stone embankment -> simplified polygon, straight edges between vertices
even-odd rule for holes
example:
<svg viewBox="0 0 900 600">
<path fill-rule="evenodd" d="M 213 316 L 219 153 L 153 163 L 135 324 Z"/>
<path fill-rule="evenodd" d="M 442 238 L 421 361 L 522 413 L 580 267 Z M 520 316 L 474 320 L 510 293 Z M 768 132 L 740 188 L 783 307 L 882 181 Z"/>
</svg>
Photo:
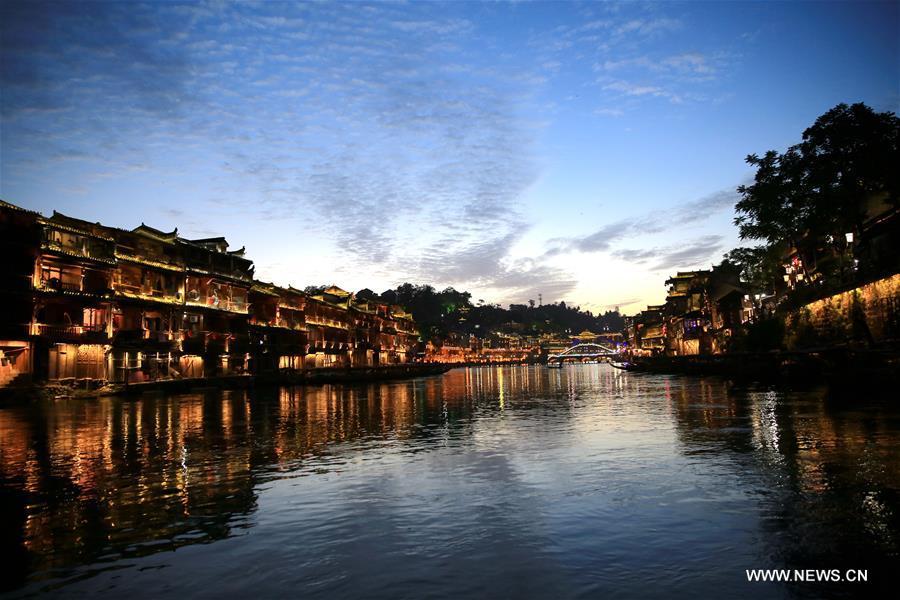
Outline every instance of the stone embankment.
<svg viewBox="0 0 900 600">
<path fill-rule="evenodd" d="M 441 374 L 456 366 L 441 364 L 420 364 L 389 365 L 374 367 L 328 367 L 269 375 L 233 375 L 216 377 L 172 379 L 132 384 L 108 384 L 97 387 L 83 388 L 76 384 L 70 385 L 53 384 L 12 386 L 0 389 L 0 401 L 29 400 L 50 397 L 75 397 L 90 398 L 103 396 L 139 394 L 149 392 L 177 393 L 208 389 L 247 389 L 255 386 L 274 385 L 313 385 L 331 383 L 360 383 L 421 377 Z"/>
<path fill-rule="evenodd" d="M 897 389 L 900 384 L 900 353 L 896 350 L 858 350 L 847 348 L 831 348 L 797 352 L 739 353 L 674 357 L 659 357 L 637 358 L 633 360 L 633 371 L 693 375 L 715 375 L 735 380 L 783 383 L 823 383 L 845 387 L 860 387 L 886 389 Z"/>
</svg>

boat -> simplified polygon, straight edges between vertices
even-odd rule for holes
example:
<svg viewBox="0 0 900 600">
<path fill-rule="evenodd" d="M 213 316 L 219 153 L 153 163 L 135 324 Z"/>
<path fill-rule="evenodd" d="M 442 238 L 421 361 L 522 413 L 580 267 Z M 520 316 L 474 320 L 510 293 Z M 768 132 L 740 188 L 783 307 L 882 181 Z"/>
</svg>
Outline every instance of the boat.
<svg viewBox="0 0 900 600">
<path fill-rule="evenodd" d="M 624 357 L 618 359 L 610 358 L 609 363 L 613 368 L 628 371 L 639 371 L 646 370 L 644 366 L 638 362 L 634 362 Z"/>
<path fill-rule="evenodd" d="M 550 368 L 562 368 L 562 361 L 551 361 L 547 363 L 547 367 Z"/>
</svg>

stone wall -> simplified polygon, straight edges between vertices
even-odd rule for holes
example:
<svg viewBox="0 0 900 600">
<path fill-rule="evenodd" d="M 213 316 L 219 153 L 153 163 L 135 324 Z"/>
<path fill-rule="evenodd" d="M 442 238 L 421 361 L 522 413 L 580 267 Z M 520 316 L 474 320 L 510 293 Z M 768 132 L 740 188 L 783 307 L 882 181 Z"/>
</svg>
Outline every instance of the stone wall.
<svg viewBox="0 0 900 600">
<path fill-rule="evenodd" d="M 847 344 L 869 345 L 900 341 L 900 273 L 889 277 L 809 303 L 788 315 L 785 322 L 785 344 L 790 350 Z"/>
</svg>

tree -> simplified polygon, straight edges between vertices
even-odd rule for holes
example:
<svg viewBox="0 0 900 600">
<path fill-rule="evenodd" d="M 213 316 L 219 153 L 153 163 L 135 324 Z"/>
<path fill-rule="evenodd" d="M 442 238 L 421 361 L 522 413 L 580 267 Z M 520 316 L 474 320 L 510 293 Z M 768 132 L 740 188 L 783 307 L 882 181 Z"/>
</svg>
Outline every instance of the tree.
<svg viewBox="0 0 900 600">
<path fill-rule="evenodd" d="M 858 232 L 864 218 L 864 202 L 874 194 L 885 194 L 888 202 L 896 207 L 900 190 L 896 165 L 900 163 L 900 119 L 892 112 L 877 113 L 863 103 L 850 105 L 840 104 L 819 117 L 802 135 L 803 141 L 781 154 L 771 149 L 762 156 L 751 155 L 745 160 L 757 169 L 753 184 L 737 188 L 741 198 L 736 206 L 735 224 L 739 227 L 741 238 L 762 240 L 771 244 L 795 239 L 805 234 L 841 241 L 847 232 Z"/>
<path fill-rule="evenodd" d="M 864 216 L 863 201 L 874 194 L 887 194 L 887 201 L 896 207 L 898 200 L 898 165 L 900 161 L 900 120 L 891 112 L 877 113 L 863 103 L 851 105 L 840 104 L 817 119 L 813 126 L 805 131 L 799 149 L 808 197 L 804 206 L 803 219 L 810 230 L 830 234 L 837 238 L 847 232 L 859 231 Z"/>
<path fill-rule="evenodd" d="M 739 186 L 737 190 L 741 197 L 735 207 L 738 214 L 734 221 L 738 227 L 741 239 L 750 239 L 763 240 L 772 244 L 788 239 L 801 229 L 799 208 L 802 203 L 802 179 L 798 172 L 799 156 L 794 148 L 781 155 L 772 149 L 763 156 L 749 155 L 745 162 L 757 168 L 753 184 Z"/>
<path fill-rule="evenodd" d="M 896 208 L 900 195 L 900 183 L 896 165 L 900 163 L 900 119 L 892 112 L 877 113 L 863 103 L 850 105 L 840 104 L 819 117 L 802 135 L 802 141 L 781 153 L 771 150 L 761 156 L 751 155 L 745 160 L 756 169 L 753 183 L 736 189 L 741 197 L 735 207 L 737 215 L 734 221 L 742 238 L 763 241 L 763 246 L 737 249 L 727 258 L 740 266 L 744 277 L 760 290 L 772 289 L 780 274 L 776 266 L 785 247 L 794 246 L 800 250 L 805 263 L 812 261 L 828 281 L 843 281 L 847 273 L 849 239 L 858 239 L 865 219 L 867 204 L 874 199 L 881 199 Z"/>
<path fill-rule="evenodd" d="M 738 272 L 742 281 L 748 284 L 749 290 L 754 293 L 763 293 L 773 291 L 772 284 L 782 273 L 779 245 L 767 246 L 760 245 L 753 247 L 743 247 L 734 249 L 725 254 L 722 265 L 731 264 Z"/>
</svg>

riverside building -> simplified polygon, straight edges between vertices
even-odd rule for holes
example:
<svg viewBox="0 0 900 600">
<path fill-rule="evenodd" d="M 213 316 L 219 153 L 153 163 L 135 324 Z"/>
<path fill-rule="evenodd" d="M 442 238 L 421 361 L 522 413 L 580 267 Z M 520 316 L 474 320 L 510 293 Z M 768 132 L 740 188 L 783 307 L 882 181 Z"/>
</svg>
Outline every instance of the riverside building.
<svg viewBox="0 0 900 600">
<path fill-rule="evenodd" d="M 109 227 L 54 212 L 49 218 L 0 200 L 0 245 L 7 259 L 0 268 L 5 283 L 0 294 L 0 386 L 14 382 L 123 383 L 247 374 L 288 372 L 327 367 L 372 366 L 413 362 L 417 353 L 418 336 L 413 318 L 399 307 L 354 299 L 353 295 L 334 286 L 315 296 L 255 280 L 253 264 L 242 249 L 232 251 L 224 238 L 185 239 L 175 230 L 166 233 L 143 224 L 132 230 Z"/>
</svg>

